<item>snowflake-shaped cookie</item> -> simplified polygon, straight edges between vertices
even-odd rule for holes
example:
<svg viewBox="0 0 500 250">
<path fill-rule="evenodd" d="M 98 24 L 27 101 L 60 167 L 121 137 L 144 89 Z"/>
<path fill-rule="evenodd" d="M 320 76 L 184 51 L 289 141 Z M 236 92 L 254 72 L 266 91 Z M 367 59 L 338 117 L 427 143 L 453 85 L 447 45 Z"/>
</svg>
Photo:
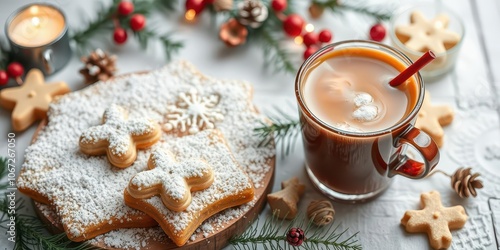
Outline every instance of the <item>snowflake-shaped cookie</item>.
<svg viewBox="0 0 500 250">
<path fill-rule="evenodd" d="M 204 129 L 211 129 L 215 128 L 215 122 L 223 120 L 224 116 L 220 112 L 215 109 L 219 101 L 218 95 L 201 96 L 200 97 L 196 89 L 192 89 L 188 92 L 179 94 L 177 105 L 171 105 L 168 107 L 167 122 L 163 126 L 164 130 L 168 132 L 172 131 L 176 129 L 183 133 L 187 131 L 190 134 L 194 134 Z"/>
<path fill-rule="evenodd" d="M 173 211 L 183 211 L 190 205 L 192 197 L 190 192 L 206 189 L 212 184 L 214 179 L 212 167 L 200 159 L 189 159 L 178 163 L 172 153 L 161 150 L 156 150 L 150 157 L 148 163 L 149 170 L 139 173 L 132 178 L 127 189 L 130 195 L 138 199 L 144 199 L 149 198 L 155 195 L 160 194 L 162 201 L 167 208 Z"/>
<path fill-rule="evenodd" d="M 106 154 L 111 164 L 117 167 L 125 168 L 131 165 L 135 160 L 137 156 L 137 149 L 141 149 L 150 147 L 160 139 L 161 133 L 161 129 L 157 123 L 146 119 L 142 119 L 126 120 L 126 115 L 124 109 L 119 106 L 112 104 L 109 108 L 105 110 L 103 117 L 103 124 L 89 128 L 81 134 L 79 143 L 80 149 L 83 153 L 91 155 L 101 155 Z"/>
</svg>

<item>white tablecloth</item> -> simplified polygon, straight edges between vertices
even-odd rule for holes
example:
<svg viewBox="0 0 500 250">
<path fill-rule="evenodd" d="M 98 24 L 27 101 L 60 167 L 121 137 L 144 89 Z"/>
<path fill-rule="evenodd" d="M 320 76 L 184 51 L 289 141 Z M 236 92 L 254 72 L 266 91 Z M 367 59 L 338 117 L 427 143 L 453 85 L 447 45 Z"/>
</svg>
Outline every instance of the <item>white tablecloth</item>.
<svg viewBox="0 0 500 250">
<path fill-rule="evenodd" d="M 450 104 L 456 109 L 456 120 L 445 129 L 446 141 L 441 150 L 441 161 L 438 168 L 450 173 L 460 166 L 473 166 L 475 171 L 482 173 L 484 186 L 476 199 L 461 199 L 451 190 L 448 177 L 437 175 L 427 179 L 415 181 L 396 176 L 390 189 L 374 201 L 356 205 L 346 205 L 334 202 L 337 223 L 350 234 L 360 231 L 358 238 L 364 249 L 428 249 L 429 245 L 426 234 L 407 234 L 400 224 L 400 220 L 406 210 L 419 208 L 419 197 L 421 192 L 437 190 L 441 193 L 444 206 L 463 205 L 470 216 L 465 228 L 453 232 L 452 249 L 499 249 L 500 231 L 500 109 L 498 98 L 500 94 L 500 29 L 500 2 L 496 0 L 457 0 L 442 2 L 462 16 L 466 27 L 466 35 L 458 62 L 454 71 L 438 81 L 426 83 L 426 88 L 431 92 L 434 102 Z M 247 80 L 255 85 L 255 103 L 262 110 L 268 110 L 275 106 L 286 107 L 290 114 L 295 115 L 294 74 L 273 73 L 272 67 L 265 67 L 260 45 L 254 44 L 229 50 L 218 39 L 218 32 L 210 23 L 210 17 L 206 12 L 196 24 L 182 23 L 182 10 L 174 14 L 154 16 L 156 26 L 165 31 L 175 30 L 175 38 L 183 40 L 185 45 L 176 58 L 189 60 L 204 73 L 218 78 Z M 112 44 L 110 33 L 102 44 L 102 48 L 119 55 L 118 64 L 119 74 L 154 69 L 166 64 L 163 57 L 152 50 L 143 53 L 133 39 L 120 48 Z M 366 39 L 369 28 L 373 23 L 373 19 L 350 13 L 341 18 L 326 11 L 324 17 L 313 22 L 317 28 L 328 27 L 334 34 L 334 41 L 349 39 Z M 300 202 L 300 210 L 304 211 L 311 200 L 325 198 L 314 189 L 305 174 L 302 146 L 300 140 L 293 154 L 283 159 L 278 156 L 276 168 L 276 179 L 273 190 L 280 190 L 280 182 L 296 175 L 307 186 L 306 193 Z M 76 1 L 48 0 L 63 9 L 68 17 L 70 26 L 77 29 L 83 26 L 90 17 L 95 17 L 95 11 L 100 5 L 99 1 Z M 46 79 L 50 81 L 65 80 L 74 91 L 86 87 L 77 71 L 82 65 L 77 56 L 73 56 L 67 67 Z M 11 132 L 10 112 L 0 108 L 0 155 L 7 156 L 7 133 Z M 21 133 L 16 133 L 17 171 L 23 159 L 23 153 L 36 129 L 32 127 Z M 0 4 L 0 28 L 4 24 L 9 14 L 19 7 L 32 1 L 25 0 L 15 1 L 2 0 Z M 374 4 L 388 3 L 396 6 L 412 2 L 408 0 L 379 1 Z M 297 59 L 301 60 L 303 48 L 290 43 L 289 48 L 297 52 Z M 306 15 L 307 1 L 296 1 L 301 14 Z M 7 244 L 4 233 L 0 231 L 0 246 Z M 259 217 L 264 218 L 270 214 L 267 207 Z"/>
</svg>

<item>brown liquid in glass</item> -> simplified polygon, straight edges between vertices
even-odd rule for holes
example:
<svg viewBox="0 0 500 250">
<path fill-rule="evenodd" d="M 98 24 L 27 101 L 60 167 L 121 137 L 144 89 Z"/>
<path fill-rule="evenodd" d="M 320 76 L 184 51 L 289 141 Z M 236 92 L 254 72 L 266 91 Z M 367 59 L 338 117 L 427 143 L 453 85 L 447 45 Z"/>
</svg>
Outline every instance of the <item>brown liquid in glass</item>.
<svg viewBox="0 0 500 250">
<path fill-rule="evenodd" d="M 390 183 L 387 176 L 388 166 L 401 148 L 394 148 L 394 139 L 407 128 L 410 122 L 394 130 L 372 136 L 362 135 L 348 135 L 344 133 L 361 133 L 383 131 L 399 123 L 411 112 L 417 101 L 418 95 L 417 84 L 413 78 L 397 88 L 390 87 L 387 82 L 406 67 L 403 63 L 386 53 L 377 50 L 365 48 L 345 48 L 330 52 L 318 58 L 316 63 L 307 71 L 302 83 L 302 94 L 306 105 L 310 112 L 301 113 L 306 162 L 316 178 L 324 185 L 337 192 L 347 194 L 365 194 L 383 189 Z M 352 101 L 353 93 L 369 93 L 373 98 L 372 104 L 378 107 L 379 113 L 372 121 L 362 121 L 353 117 L 353 111 L 357 108 Z M 314 120 L 319 120 L 325 124 L 321 125 Z M 336 131 L 327 127 L 334 127 Z"/>
</svg>

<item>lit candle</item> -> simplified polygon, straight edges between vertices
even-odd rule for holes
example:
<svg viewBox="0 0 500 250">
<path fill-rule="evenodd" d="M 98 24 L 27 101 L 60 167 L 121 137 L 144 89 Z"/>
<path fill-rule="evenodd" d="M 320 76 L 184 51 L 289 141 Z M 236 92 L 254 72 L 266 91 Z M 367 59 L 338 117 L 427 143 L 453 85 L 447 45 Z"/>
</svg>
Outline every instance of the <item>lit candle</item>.
<svg viewBox="0 0 500 250">
<path fill-rule="evenodd" d="M 27 68 L 37 68 L 47 75 L 51 74 L 65 66 L 71 55 L 71 50 L 69 44 L 68 29 L 66 20 L 62 11 L 55 6 L 44 3 L 38 3 L 24 6 L 19 9 L 8 18 L 5 28 L 6 33 L 12 49 L 11 53 L 14 60 L 20 62 Z"/>
<path fill-rule="evenodd" d="M 8 35 L 13 42 L 24 47 L 39 47 L 50 43 L 60 36 L 65 28 L 65 21 L 63 15 L 57 10 L 48 6 L 40 5 L 33 5 L 28 8 L 20 12 L 10 23 L 8 29 Z"/>
</svg>

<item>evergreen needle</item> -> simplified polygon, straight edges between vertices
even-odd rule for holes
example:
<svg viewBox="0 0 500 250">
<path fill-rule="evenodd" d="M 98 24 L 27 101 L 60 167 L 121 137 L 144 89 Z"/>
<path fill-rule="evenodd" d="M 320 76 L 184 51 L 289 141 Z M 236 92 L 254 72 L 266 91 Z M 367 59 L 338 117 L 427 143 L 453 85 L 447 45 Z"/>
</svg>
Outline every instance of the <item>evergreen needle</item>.
<svg viewBox="0 0 500 250">
<path fill-rule="evenodd" d="M 281 149 L 283 156 L 288 155 L 292 150 L 300 134 L 301 130 L 300 125 L 300 121 L 286 114 L 285 112 L 278 108 L 275 108 L 274 114 L 267 114 L 271 124 L 266 123 L 262 123 L 262 126 L 254 129 L 255 134 L 261 138 L 261 143 L 260 141 L 259 146 L 266 146 L 273 142 L 275 142 Z"/>
<path fill-rule="evenodd" d="M 232 238 L 228 242 L 236 249 L 255 249 L 260 248 L 276 250 L 281 249 L 328 249 L 351 250 L 360 250 L 361 246 L 356 239 L 358 232 L 348 237 L 346 237 L 347 229 L 339 233 L 338 224 L 334 229 L 332 224 L 328 227 L 317 227 L 313 225 L 311 220 L 304 224 L 305 216 L 301 214 L 291 221 L 287 221 L 278 218 L 274 215 L 266 217 L 262 225 L 258 219 L 244 232 L 240 235 Z M 304 229 L 306 239 L 300 247 L 294 247 L 286 242 L 286 235 L 292 227 L 296 227 Z"/>
</svg>

